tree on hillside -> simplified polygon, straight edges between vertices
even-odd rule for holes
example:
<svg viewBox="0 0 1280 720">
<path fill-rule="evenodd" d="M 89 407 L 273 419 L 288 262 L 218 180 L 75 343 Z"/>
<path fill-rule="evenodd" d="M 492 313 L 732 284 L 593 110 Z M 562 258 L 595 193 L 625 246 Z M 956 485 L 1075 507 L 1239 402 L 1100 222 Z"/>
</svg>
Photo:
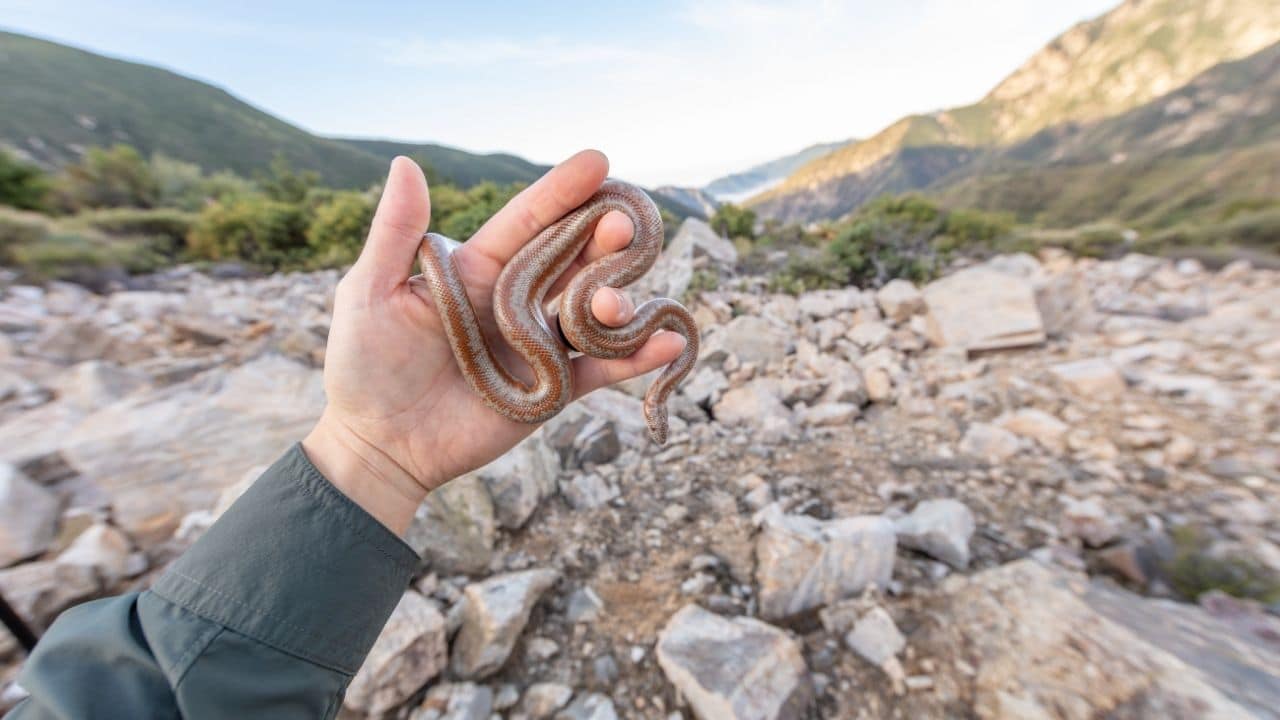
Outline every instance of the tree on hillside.
<svg viewBox="0 0 1280 720">
<path fill-rule="evenodd" d="M 258 177 L 258 183 L 263 191 L 271 200 L 288 203 L 302 203 L 311 189 L 319 186 L 320 178 L 316 172 L 308 171 L 295 172 L 287 158 L 278 153 L 272 160 L 269 173 Z"/>
<path fill-rule="evenodd" d="M 710 219 L 710 225 L 717 234 L 730 239 L 740 237 L 750 239 L 754 239 L 754 228 L 756 220 L 756 215 L 754 211 L 729 203 L 725 203 L 719 207 Z"/>
<path fill-rule="evenodd" d="M 50 188 L 48 177 L 38 168 L 23 162 L 0 149 L 0 204 L 27 210 L 39 210 L 44 208 Z"/>
</svg>

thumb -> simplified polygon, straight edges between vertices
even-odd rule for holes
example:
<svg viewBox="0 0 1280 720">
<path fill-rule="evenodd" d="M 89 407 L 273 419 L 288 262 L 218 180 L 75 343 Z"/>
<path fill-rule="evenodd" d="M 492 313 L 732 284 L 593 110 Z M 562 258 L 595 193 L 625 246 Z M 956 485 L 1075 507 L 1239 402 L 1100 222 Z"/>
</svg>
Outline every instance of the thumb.
<svg viewBox="0 0 1280 720">
<path fill-rule="evenodd" d="M 403 284 L 410 275 L 422 235 L 426 232 L 430 218 L 430 203 L 427 184 L 423 172 L 416 163 L 404 156 L 398 156 L 393 160 L 368 237 L 353 272 L 372 289 L 389 291 Z"/>
</svg>

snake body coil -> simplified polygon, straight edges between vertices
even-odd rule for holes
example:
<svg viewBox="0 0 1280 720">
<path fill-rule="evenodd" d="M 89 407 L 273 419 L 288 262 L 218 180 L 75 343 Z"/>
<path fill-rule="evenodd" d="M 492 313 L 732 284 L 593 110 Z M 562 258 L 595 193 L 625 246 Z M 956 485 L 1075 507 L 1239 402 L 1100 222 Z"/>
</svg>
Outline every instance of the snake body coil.
<svg viewBox="0 0 1280 720">
<path fill-rule="evenodd" d="M 657 260 L 663 241 L 663 228 L 657 207 L 643 191 L 626 183 L 608 180 L 589 200 L 543 230 L 506 264 L 494 287 L 493 307 L 496 324 L 506 343 L 522 357 L 533 373 L 533 382 L 525 383 L 502 366 L 487 342 L 450 254 L 457 243 L 436 233 L 424 234 L 418 257 L 459 367 L 473 390 L 491 409 L 518 422 L 541 423 L 561 411 L 573 398 L 573 379 L 569 351 L 559 333 L 578 351 L 595 358 L 621 358 L 633 354 L 659 329 L 677 332 L 687 340 L 683 351 L 657 378 L 646 392 L 643 408 L 651 438 L 661 445 L 669 435 L 666 401 L 679 382 L 691 372 L 699 349 L 698 329 L 689 311 L 673 299 L 659 298 L 640 304 L 631 323 L 615 329 L 599 322 L 591 311 L 591 299 L 600 287 L 623 288 L 643 276 Z M 548 291 L 590 239 L 595 222 L 612 209 L 628 215 L 635 230 L 629 247 L 595 260 L 576 274 L 560 297 L 557 317 L 548 319 L 543 309 Z M 550 325 L 558 320 L 560 333 Z"/>
</svg>

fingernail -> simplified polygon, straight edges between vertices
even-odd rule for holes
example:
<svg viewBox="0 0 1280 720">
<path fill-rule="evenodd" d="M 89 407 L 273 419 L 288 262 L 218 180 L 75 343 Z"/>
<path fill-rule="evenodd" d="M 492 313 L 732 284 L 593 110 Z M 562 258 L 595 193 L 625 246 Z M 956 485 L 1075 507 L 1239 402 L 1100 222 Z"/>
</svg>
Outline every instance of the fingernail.
<svg viewBox="0 0 1280 720">
<path fill-rule="evenodd" d="M 617 301 L 616 321 L 623 321 L 627 319 L 630 313 L 630 302 L 626 295 L 617 289 L 610 288 Z"/>
</svg>

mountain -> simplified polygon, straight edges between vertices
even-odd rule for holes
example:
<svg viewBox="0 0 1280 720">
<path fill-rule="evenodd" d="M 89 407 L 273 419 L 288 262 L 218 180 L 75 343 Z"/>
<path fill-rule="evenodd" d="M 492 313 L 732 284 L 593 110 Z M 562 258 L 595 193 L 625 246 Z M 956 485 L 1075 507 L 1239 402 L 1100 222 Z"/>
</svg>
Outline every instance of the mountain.
<svg viewBox="0 0 1280 720">
<path fill-rule="evenodd" d="M 529 182 L 545 169 L 511 155 L 478 155 L 439 145 L 319 137 L 243 102 L 220 88 L 156 67 L 110 58 L 48 41 L 0 31 L 0 145 L 49 169 L 76 161 L 86 147 L 127 143 L 147 156 L 156 152 L 197 164 L 208 170 L 229 170 L 247 176 L 267 169 L 274 156 L 283 155 L 294 168 L 317 171 L 326 183 L 341 187 L 363 187 L 383 179 L 389 157 L 401 153 L 427 160 L 443 178 L 467 187 L 483 180 Z"/>
<path fill-rule="evenodd" d="M 403 155 L 427 163 L 441 176 L 462 187 L 470 187 L 484 181 L 490 181 L 505 184 L 515 182 L 531 183 L 548 170 L 549 166 L 535 164 L 517 156 L 503 153 L 485 154 L 476 154 L 433 143 L 410 143 L 386 140 L 338 138 L 341 142 L 377 156 L 384 165 L 397 155 Z"/>
<path fill-rule="evenodd" d="M 827 154 L 836 149 L 855 141 L 847 140 L 838 142 L 814 144 L 795 153 L 760 164 L 743 171 L 718 178 L 703 186 L 702 191 L 722 202 L 738 202 L 765 191 L 776 185 L 797 169 L 812 160 Z"/>
<path fill-rule="evenodd" d="M 1280 42 L 1251 56 L 1211 68 L 1181 88 L 1133 110 L 1102 120 L 1053 126 L 1021 142 L 989 154 L 961 177 L 947 178 L 944 185 L 932 189 L 950 204 L 1013 212 L 1022 219 L 1053 225 L 1074 225 L 1106 218 L 1157 227 L 1194 215 L 1226 217 L 1233 206 L 1273 203 L 1280 197 Z"/>
<path fill-rule="evenodd" d="M 1280 39 L 1280 4 L 1270 0 L 1129 0 L 1097 19 L 1078 24 L 1045 47 L 974 105 L 904 118 L 867 140 L 847 145 L 803 165 L 775 188 L 748 201 L 762 215 L 789 221 L 807 221 L 839 217 L 880 193 L 922 189 L 949 176 L 962 176 L 984 165 L 987 155 L 1053 127 L 1092 122 L 1123 114 L 1183 86 L 1213 66 L 1247 57 Z"/>
<path fill-rule="evenodd" d="M 702 189 L 666 185 L 655 188 L 650 192 L 653 195 L 685 208 L 687 213 L 703 218 L 707 218 L 714 214 L 719 204 L 716 199 Z"/>
</svg>

